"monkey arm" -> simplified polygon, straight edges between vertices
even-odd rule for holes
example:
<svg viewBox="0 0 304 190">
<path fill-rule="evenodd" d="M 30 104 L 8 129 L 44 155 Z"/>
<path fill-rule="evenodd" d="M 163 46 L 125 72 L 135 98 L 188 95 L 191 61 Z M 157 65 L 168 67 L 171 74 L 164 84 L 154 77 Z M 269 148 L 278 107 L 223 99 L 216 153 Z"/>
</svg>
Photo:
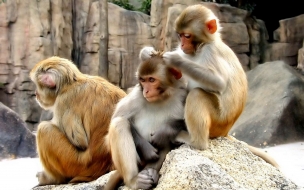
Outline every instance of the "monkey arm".
<svg viewBox="0 0 304 190">
<path fill-rule="evenodd" d="M 177 51 L 173 51 L 175 52 L 168 52 L 164 53 L 163 57 L 167 64 L 172 65 L 175 67 L 179 68 L 182 72 L 183 73 L 198 83 L 200 88 L 204 89 L 204 90 L 218 93 L 222 93 L 226 88 L 228 80 L 228 76 L 226 72 L 227 71 L 218 70 L 217 67 L 211 65 L 216 65 L 221 63 L 215 63 L 216 61 L 210 55 L 208 60 L 204 55 L 196 55 L 199 56 L 199 63 L 197 63 L 191 60 L 187 59 L 180 55 L 181 54 Z"/>
<path fill-rule="evenodd" d="M 72 144 L 80 150 L 85 150 L 88 148 L 89 144 L 90 138 L 85 129 L 84 123 L 80 117 L 75 113 L 79 113 L 76 111 L 67 109 L 67 105 L 59 105 L 60 109 L 60 110 L 57 109 L 55 116 L 55 121 L 57 117 L 61 119 L 57 120 L 61 122 L 58 123 L 58 128 L 65 134 L 71 143 Z M 69 111 L 63 111 L 62 113 L 62 110 L 67 110 Z"/>
<path fill-rule="evenodd" d="M 119 101 L 113 114 L 112 118 L 118 117 L 122 117 L 126 119 L 130 119 L 139 112 L 144 104 L 143 103 L 144 99 L 143 98 L 142 92 L 138 83 L 132 90 L 129 94 Z"/>
<path fill-rule="evenodd" d="M 159 149 L 162 149 L 170 147 L 173 145 L 176 146 L 176 145 L 180 145 L 180 142 L 176 141 L 176 138 L 180 131 L 182 130 L 186 130 L 186 128 L 185 121 L 181 119 L 177 120 L 175 120 L 169 121 L 167 125 L 163 126 L 153 134 L 152 133 L 152 138 L 151 143 L 152 145 Z"/>
<path fill-rule="evenodd" d="M 146 140 L 139 134 L 135 128 L 136 127 L 131 126 L 131 131 L 134 141 L 136 148 L 137 151 L 141 159 L 145 161 L 146 162 L 154 161 L 158 159 L 159 157 L 157 153 L 157 149 L 156 149 Z"/>
</svg>

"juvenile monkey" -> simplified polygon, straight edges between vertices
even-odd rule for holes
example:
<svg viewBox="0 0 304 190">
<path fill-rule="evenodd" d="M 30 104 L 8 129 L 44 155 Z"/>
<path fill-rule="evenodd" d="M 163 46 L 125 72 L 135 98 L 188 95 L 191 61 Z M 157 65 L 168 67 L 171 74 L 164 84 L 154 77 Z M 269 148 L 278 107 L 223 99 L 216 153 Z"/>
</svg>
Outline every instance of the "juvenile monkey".
<svg viewBox="0 0 304 190">
<path fill-rule="evenodd" d="M 200 4 L 187 7 L 178 17 L 175 22 L 175 29 L 180 39 L 180 43 L 176 50 L 172 52 L 166 52 L 163 56 L 167 64 L 181 70 L 188 82 L 187 87 L 190 92 L 187 97 L 185 107 L 185 121 L 189 133 L 180 133 L 179 137 L 194 147 L 201 150 L 208 148 L 208 138 L 214 138 L 222 136 L 227 137 L 229 131 L 242 112 L 244 108 L 247 96 L 247 82 L 246 75 L 237 57 L 234 53 L 222 40 L 219 32 L 221 28 L 218 19 L 211 10 Z M 276 162 L 262 151 L 256 148 L 249 146 L 251 151 L 273 165 L 278 167 Z"/>
<path fill-rule="evenodd" d="M 187 93 L 180 71 L 172 67 L 165 66 L 161 52 L 157 52 L 151 47 L 146 47 L 141 50 L 140 57 L 142 61 L 138 67 L 137 72 L 137 77 L 139 82 L 128 95 L 119 102 L 113 114 L 108 136 L 113 162 L 117 170 L 110 178 L 105 188 L 107 190 L 115 188 L 118 182 L 122 179 L 127 187 L 134 189 L 149 189 L 158 182 L 159 175 L 158 173 L 167 153 L 174 147 L 176 135 L 182 130 L 185 130 L 184 121 L 184 103 Z"/>
<path fill-rule="evenodd" d="M 124 91 L 100 77 L 82 74 L 72 62 L 66 59 L 54 56 L 46 59 L 36 64 L 30 73 L 30 77 L 36 86 L 36 99 L 40 106 L 45 109 L 53 111 L 53 118 L 49 121 L 43 121 L 39 124 L 36 138 L 39 157 L 45 171 L 37 173 L 39 185 L 85 182 L 94 180 L 106 173 L 114 169 L 109 148 L 104 140 L 107 133 L 111 118 L 114 108 L 118 101 L 126 95 Z"/>
</svg>

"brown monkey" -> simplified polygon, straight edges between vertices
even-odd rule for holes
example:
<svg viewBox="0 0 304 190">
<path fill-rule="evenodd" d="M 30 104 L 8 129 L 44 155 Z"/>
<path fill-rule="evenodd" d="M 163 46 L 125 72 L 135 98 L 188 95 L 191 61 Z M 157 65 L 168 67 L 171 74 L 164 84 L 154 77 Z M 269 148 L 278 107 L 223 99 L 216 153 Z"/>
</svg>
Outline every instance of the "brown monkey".
<svg viewBox="0 0 304 190">
<path fill-rule="evenodd" d="M 186 87 L 181 77 L 181 72 L 172 67 L 167 67 L 162 58 L 162 53 L 154 51 L 153 47 L 146 47 L 141 50 L 140 57 L 142 61 L 138 67 L 137 76 L 139 82 L 128 95 L 119 102 L 113 114 L 108 136 L 113 161 L 117 170 L 110 178 L 105 188 L 107 190 L 114 189 L 119 181 L 123 179 L 126 186 L 133 189 L 149 189 L 158 182 L 159 175 L 158 173 L 167 153 L 174 147 L 176 135 L 183 129 L 185 129 L 184 120 L 184 103 L 187 93 Z M 140 165 L 143 161 L 145 165 Z M 152 57 L 149 55 L 152 51 Z"/>
<path fill-rule="evenodd" d="M 53 111 L 53 118 L 49 121 L 43 121 L 38 125 L 37 138 L 37 146 L 40 160 L 45 170 L 37 174 L 39 185 L 70 183 L 85 182 L 94 180 L 113 169 L 110 151 L 104 139 L 108 131 L 110 120 L 117 102 L 126 95 L 124 91 L 110 83 L 101 77 L 82 74 L 72 62 L 66 59 L 54 56 L 44 60 L 36 64 L 30 73 L 30 77 L 36 86 L 36 100 L 42 108 Z"/>
<path fill-rule="evenodd" d="M 247 98 L 247 82 L 246 75 L 237 57 L 231 49 L 222 41 L 219 30 L 221 29 L 218 19 L 211 10 L 199 4 L 187 7 L 178 17 L 175 22 L 175 29 L 180 39 L 180 44 L 176 51 L 164 53 L 163 57 L 169 66 L 173 66 L 181 70 L 187 80 L 188 84 L 189 93 L 186 100 L 185 109 L 185 118 L 186 124 L 190 137 L 185 133 L 181 133 L 180 137 L 197 149 L 206 149 L 208 146 L 208 138 L 213 138 L 223 136 L 227 136 L 229 131 L 242 112 Z M 257 152 L 258 148 L 250 147 L 251 151 L 257 155 L 264 157 L 264 159 L 277 167 L 277 163 L 271 158 L 261 151 Z"/>
</svg>

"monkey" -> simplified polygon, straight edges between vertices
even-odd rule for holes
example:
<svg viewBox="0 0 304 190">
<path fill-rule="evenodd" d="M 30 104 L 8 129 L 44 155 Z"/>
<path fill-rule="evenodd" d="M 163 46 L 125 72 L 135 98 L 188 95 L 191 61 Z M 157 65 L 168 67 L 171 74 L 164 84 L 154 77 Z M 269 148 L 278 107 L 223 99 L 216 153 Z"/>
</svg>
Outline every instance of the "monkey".
<svg viewBox="0 0 304 190">
<path fill-rule="evenodd" d="M 186 7 L 176 19 L 174 24 L 174 28 L 180 40 L 178 47 L 173 52 L 165 52 L 163 55 L 165 62 L 168 66 L 172 66 L 180 70 L 186 78 L 189 92 L 186 99 L 185 108 L 185 120 L 187 128 L 187 132 L 180 132 L 178 138 L 200 151 L 208 148 L 208 139 L 222 136 L 234 139 L 227 134 L 244 109 L 247 98 L 247 80 L 245 72 L 241 64 L 232 49 L 222 41 L 220 32 L 221 28 L 219 20 L 211 10 L 201 4 L 197 4 Z M 262 151 L 249 145 L 249 149 L 255 154 L 262 157 L 266 161 L 277 167 L 279 166 L 272 158 Z"/>
<path fill-rule="evenodd" d="M 140 63 L 137 69 L 136 76 L 138 83 L 127 96 L 120 100 L 115 109 L 111 122 L 107 138 L 109 141 L 112 157 L 116 171 L 110 177 L 105 187 L 106 190 L 114 189 L 119 182 L 123 180 L 124 184 L 130 188 L 135 189 L 149 189 L 158 183 L 160 169 L 167 153 L 179 144 L 175 139 L 182 130 L 186 130 L 184 119 L 184 104 L 187 93 L 186 85 L 182 77 L 181 72 L 173 67 L 166 66 L 162 57 L 163 52 L 155 51 L 153 47 L 144 47 L 140 52 Z"/>
<path fill-rule="evenodd" d="M 48 121 L 43 121 L 39 123 L 37 131 L 36 139 L 38 155 L 43 167 L 43 171 L 37 173 L 38 182 L 38 186 L 43 185 L 85 182 L 93 181 L 102 175 L 114 169 L 110 151 L 105 140 L 112 115 L 116 105 L 120 99 L 126 96 L 126 92 L 99 76 L 92 76 L 81 73 L 72 61 L 61 57 L 53 56 L 39 62 L 34 66 L 30 72 L 30 78 L 34 83 L 36 87 L 35 93 L 38 104 L 45 110 L 51 110 L 53 114 L 53 118 Z"/>
</svg>

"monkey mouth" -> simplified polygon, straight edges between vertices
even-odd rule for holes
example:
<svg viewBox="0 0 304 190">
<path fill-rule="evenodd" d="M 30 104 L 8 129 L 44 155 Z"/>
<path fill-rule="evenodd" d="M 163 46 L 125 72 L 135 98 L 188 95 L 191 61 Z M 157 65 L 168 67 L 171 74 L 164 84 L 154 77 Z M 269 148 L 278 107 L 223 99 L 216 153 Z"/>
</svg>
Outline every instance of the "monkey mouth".
<svg viewBox="0 0 304 190">
<path fill-rule="evenodd" d="M 154 102 L 158 101 L 159 100 L 158 96 L 154 95 L 156 96 L 153 96 L 145 97 L 146 100 L 151 103 Z"/>
</svg>

